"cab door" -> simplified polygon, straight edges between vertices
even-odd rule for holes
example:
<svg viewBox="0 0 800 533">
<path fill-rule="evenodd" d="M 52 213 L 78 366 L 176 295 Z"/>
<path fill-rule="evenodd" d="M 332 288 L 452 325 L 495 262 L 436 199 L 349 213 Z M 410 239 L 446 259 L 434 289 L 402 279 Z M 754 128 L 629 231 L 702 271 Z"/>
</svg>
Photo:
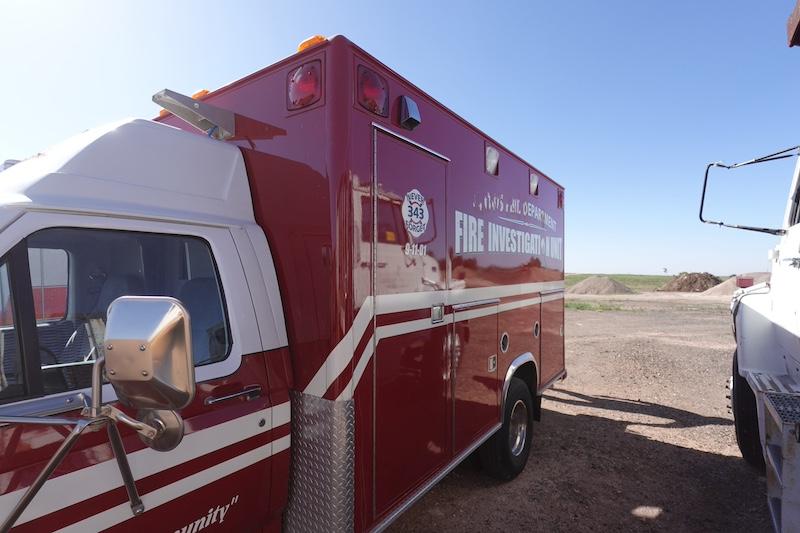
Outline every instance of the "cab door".
<svg viewBox="0 0 800 533">
<path fill-rule="evenodd" d="M 172 451 L 159 452 L 146 447 L 133 432 L 120 428 L 131 469 L 146 510 L 134 518 L 105 432 L 86 432 L 16 523 L 15 531 L 50 531 L 60 529 L 79 531 L 120 530 L 199 531 L 245 530 L 267 521 L 270 510 L 270 484 L 273 456 L 288 448 L 289 402 L 274 403 L 270 395 L 262 346 L 245 276 L 232 235 L 227 229 L 66 215 L 26 214 L 1 235 L 8 247 L 0 262 L 0 285 L 3 389 L 0 394 L 0 414 L 12 416 L 78 416 L 95 358 L 102 353 L 106 307 L 119 295 L 173 296 L 180 299 L 190 314 L 197 389 L 194 402 L 181 412 L 186 425 L 183 441 Z M 57 426 L 6 425 L 0 428 L 0 518 L 6 517 L 64 439 L 67 430 Z M 105 384 L 102 395 L 106 402 L 115 400 L 113 388 Z"/>
<path fill-rule="evenodd" d="M 446 261 L 445 187 L 447 160 L 376 127 L 373 133 L 375 146 L 375 173 L 373 180 L 374 233 L 373 237 L 376 338 L 375 343 L 375 421 L 374 432 L 375 454 L 375 502 L 376 518 L 382 516 L 447 462 L 452 450 L 448 431 L 450 416 L 449 402 L 448 325 L 450 315 L 445 315 Z"/>
</svg>

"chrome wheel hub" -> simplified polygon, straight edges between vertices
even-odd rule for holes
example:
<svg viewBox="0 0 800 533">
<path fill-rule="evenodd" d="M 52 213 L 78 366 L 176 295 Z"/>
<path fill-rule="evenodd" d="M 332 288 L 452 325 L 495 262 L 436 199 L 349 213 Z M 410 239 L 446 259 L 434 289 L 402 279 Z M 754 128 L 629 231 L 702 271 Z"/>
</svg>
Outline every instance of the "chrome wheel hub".
<svg viewBox="0 0 800 533">
<path fill-rule="evenodd" d="M 528 410 L 525 404 L 522 400 L 517 400 L 512 409 L 509 425 L 509 447 L 512 455 L 516 457 L 520 455 L 524 450 L 527 433 L 528 423 Z"/>
</svg>

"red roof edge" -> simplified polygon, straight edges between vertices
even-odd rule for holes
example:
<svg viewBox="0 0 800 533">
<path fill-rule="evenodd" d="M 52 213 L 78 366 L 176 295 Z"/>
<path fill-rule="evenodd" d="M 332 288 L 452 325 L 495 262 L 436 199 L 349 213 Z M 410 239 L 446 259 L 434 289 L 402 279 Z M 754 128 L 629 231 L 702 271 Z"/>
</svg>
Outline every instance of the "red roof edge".
<svg viewBox="0 0 800 533">
<path fill-rule="evenodd" d="M 800 45 L 800 0 L 798 0 L 787 22 L 787 28 L 788 46 L 791 47 Z"/>
</svg>

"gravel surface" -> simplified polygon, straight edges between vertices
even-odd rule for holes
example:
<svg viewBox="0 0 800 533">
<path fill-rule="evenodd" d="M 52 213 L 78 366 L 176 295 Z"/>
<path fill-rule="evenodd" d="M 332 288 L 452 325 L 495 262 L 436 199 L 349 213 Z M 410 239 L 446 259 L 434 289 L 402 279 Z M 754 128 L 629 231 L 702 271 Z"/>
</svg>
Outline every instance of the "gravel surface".
<svg viewBox="0 0 800 533">
<path fill-rule="evenodd" d="M 770 532 L 763 480 L 742 461 L 736 445 L 732 417 L 727 408 L 725 381 L 730 374 L 731 355 L 734 345 L 730 331 L 727 299 L 646 295 L 593 298 L 616 311 L 567 310 L 567 364 L 569 377 L 544 396 L 542 421 L 535 426 L 533 449 L 526 470 L 514 481 L 502 485 L 483 475 L 475 456 L 461 464 L 392 526 L 391 531 L 679 531 Z"/>
</svg>

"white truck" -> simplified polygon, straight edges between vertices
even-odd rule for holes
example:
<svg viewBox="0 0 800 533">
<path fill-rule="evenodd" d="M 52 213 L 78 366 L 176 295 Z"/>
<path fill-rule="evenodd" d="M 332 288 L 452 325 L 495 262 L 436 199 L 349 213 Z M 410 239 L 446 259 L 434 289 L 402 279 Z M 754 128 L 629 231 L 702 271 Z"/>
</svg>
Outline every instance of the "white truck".
<svg viewBox="0 0 800 533">
<path fill-rule="evenodd" d="M 706 169 L 699 214 L 701 222 L 776 235 L 780 241 L 768 254 L 771 265 L 771 281 L 740 289 L 733 295 L 731 306 L 733 331 L 736 341 L 729 386 L 737 443 L 745 461 L 759 471 L 766 474 L 768 509 L 774 530 L 778 532 L 800 532 L 800 315 L 800 303 L 796 297 L 800 282 L 800 158 L 796 164 L 781 227 L 767 228 L 737 225 L 705 219 L 704 206 L 710 170 L 714 168 L 734 169 L 800 155 L 800 145 L 737 164 L 710 163 Z M 800 2 L 798 0 L 787 22 L 788 46 L 800 46 Z"/>
<path fill-rule="evenodd" d="M 769 253 L 771 268 L 771 281 L 736 290 L 731 303 L 732 323 L 736 344 L 732 363 L 731 400 L 737 442 L 744 460 L 761 472 L 766 472 L 768 509 L 775 531 L 800 532 L 800 301 L 796 298 L 800 284 L 800 160 L 796 165 L 781 228 L 766 228 L 731 224 L 707 219 L 703 214 L 709 173 L 712 168 L 733 169 L 800 155 L 800 147 L 795 147 L 737 164 L 712 163 L 707 166 L 701 200 L 700 215 L 701 222 L 776 235 L 780 241 Z"/>
</svg>

